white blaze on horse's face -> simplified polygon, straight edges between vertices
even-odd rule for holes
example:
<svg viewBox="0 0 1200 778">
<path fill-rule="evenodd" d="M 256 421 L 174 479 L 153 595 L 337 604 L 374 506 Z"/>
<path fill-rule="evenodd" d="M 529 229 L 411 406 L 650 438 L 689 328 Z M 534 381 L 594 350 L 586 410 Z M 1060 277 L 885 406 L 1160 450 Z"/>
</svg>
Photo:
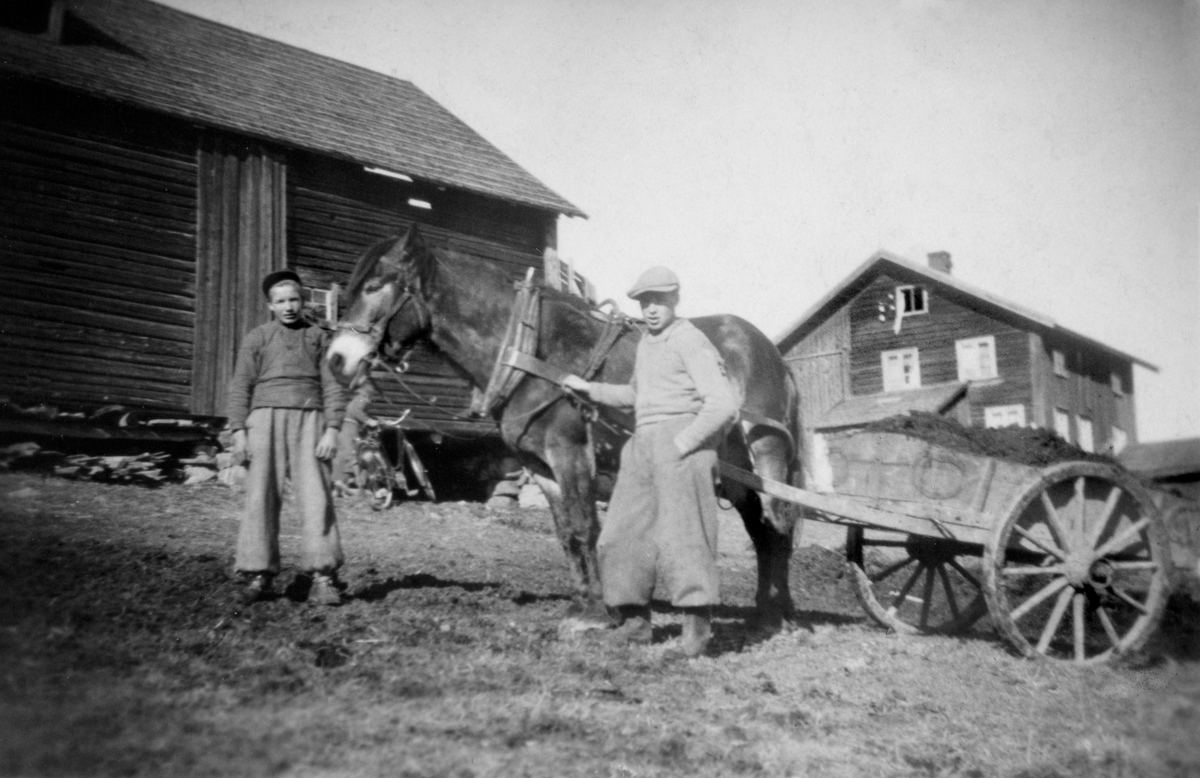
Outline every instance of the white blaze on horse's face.
<svg viewBox="0 0 1200 778">
<path fill-rule="evenodd" d="M 364 360 L 369 358 L 378 348 L 378 342 L 387 326 L 387 322 L 379 322 L 392 308 L 397 292 L 395 284 L 384 284 L 372 279 L 364 287 L 339 325 L 339 330 L 330 343 L 326 353 L 327 361 L 343 379 L 353 379 L 358 375 Z"/>
</svg>

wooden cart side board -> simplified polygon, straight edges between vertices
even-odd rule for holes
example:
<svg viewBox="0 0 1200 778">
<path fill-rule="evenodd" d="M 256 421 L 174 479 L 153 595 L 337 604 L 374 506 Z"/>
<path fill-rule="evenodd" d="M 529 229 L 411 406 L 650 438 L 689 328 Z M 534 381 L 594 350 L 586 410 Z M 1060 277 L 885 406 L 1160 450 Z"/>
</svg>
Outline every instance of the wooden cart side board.
<svg viewBox="0 0 1200 778">
<path fill-rule="evenodd" d="M 968 510 L 949 510 L 926 503 L 902 503 L 898 501 L 870 501 L 860 498 L 814 492 L 762 477 L 726 463 L 720 463 L 720 476 L 766 494 L 821 513 L 820 520 L 832 523 L 863 525 L 880 529 L 979 544 L 985 543 L 991 533 L 987 518 Z"/>
</svg>

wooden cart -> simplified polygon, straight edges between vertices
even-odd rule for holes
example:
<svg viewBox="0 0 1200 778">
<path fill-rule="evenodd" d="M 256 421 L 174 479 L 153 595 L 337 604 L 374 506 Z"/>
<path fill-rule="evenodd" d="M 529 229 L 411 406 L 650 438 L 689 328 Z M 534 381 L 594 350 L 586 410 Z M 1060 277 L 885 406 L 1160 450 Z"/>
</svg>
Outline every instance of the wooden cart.
<svg viewBox="0 0 1200 778">
<path fill-rule="evenodd" d="M 1164 523 L 1151 497 L 1126 470 L 1103 462 L 1069 461 L 1041 469 L 987 457 L 971 455 L 899 434 L 857 431 L 822 438 L 828 450 L 815 456 L 826 491 L 799 489 L 722 464 L 722 476 L 807 508 L 810 518 L 847 525 L 847 558 L 856 592 L 866 611 L 879 623 L 898 632 L 960 632 L 989 612 L 998 632 L 1021 654 L 1090 662 L 1102 661 L 1140 646 L 1156 629 L 1169 593 L 1169 564 Z"/>
</svg>

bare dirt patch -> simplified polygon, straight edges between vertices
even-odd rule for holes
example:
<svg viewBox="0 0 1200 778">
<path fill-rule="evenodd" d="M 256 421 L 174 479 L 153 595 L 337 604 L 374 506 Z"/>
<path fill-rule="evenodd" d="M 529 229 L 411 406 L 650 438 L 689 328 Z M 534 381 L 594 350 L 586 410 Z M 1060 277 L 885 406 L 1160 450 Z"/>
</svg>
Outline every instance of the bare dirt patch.
<svg viewBox="0 0 1200 778">
<path fill-rule="evenodd" d="M 134 488 L 2 474 L 0 500 L 0 775 L 652 776 L 667 775 L 978 776 L 1182 776 L 1200 774 L 1200 680 L 1195 609 L 1168 613 L 1168 630 L 1150 652 L 1104 668 L 1018 660 L 985 631 L 961 639 L 888 635 L 865 620 L 843 575 L 839 555 L 813 546 L 798 550 L 792 583 L 807 626 L 761 643 L 748 642 L 742 623 L 753 601 L 754 566 L 745 535 L 732 520 L 722 527 L 724 603 L 718 614 L 718 653 L 692 662 L 664 658 L 679 632 L 678 619 L 659 611 L 654 646 L 615 649 L 588 635 L 558 634 L 567 594 L 565 562 L 544 511 L 490 512 L 477 504 L 405 504 L 378 514 L 353 501 L 340 504 L 348 557 L 349 603 L 325 610 L 304 604 L 302 580 L 275 600 L 242 609 L 227 573 L 241 500 L 224 486 Z M 285 562 L 295 559 L 297 539 L 285 524 Z"/>
</svg>

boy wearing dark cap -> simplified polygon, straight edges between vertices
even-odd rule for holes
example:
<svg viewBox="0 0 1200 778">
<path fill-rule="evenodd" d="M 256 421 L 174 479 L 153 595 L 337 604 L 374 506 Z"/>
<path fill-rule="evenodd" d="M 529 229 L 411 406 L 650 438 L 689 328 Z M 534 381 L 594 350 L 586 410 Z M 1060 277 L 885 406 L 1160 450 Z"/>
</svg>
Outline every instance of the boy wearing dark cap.
<svg viewBox="0 0 1200 778">
<path fill-rule="evenodd" d="M 323 359 L 328 334 L 302 317 L 302 289 L 299 276 L 289 269 L 269 273 L 261 284 L 274 320 L 251 330 L 243 340 L 230 386 L 227 406 L 228 428 L 232 431 L 234 460 L 251 459 L 246 483 L 246 510 L 238 534 L 235 569 L 246 580 L 245 600 L 248 604 L 268 596 L 280 568 L 279 525 L 284 479 L 290 476 L 302 518 L 303 570 L 312 574 L 309 602 L 334 606 L 342 601 L 335 574 L 344 561 L 330 490 L 330 461 L 336 453 L 336 440 L 345 409 L 344 392 Z"/>
<path fill-rule="evenodd" d="M 618 477 L 598 542 L 601 581 L 606 605 L 617 610 L 622 622 L 613 636 L 621 642 L 647 643 L 651 640 L 650 600 L 660 576 L 673 605 L 685 611 L 681 652 L 689 658 L 703 654 L 711 637 L 710 608 L 719 602 L 719 576 L 716 562 L 718 509 L 714 488 L 718 444 L 736 417 L 739 407 L 719 353 L 703 333 L 675 312 L 680 297 L 677 275 L 663 266 L 646 271 L 627 294 L 639 302 L 648 331 L 638 344 L 632 384 L 620 385 L 588 382 L 577 376 L 567 376 L 562 385 L 602 404 L 635 409 L 636 430 L 622 450 Z"/>
</svg>

